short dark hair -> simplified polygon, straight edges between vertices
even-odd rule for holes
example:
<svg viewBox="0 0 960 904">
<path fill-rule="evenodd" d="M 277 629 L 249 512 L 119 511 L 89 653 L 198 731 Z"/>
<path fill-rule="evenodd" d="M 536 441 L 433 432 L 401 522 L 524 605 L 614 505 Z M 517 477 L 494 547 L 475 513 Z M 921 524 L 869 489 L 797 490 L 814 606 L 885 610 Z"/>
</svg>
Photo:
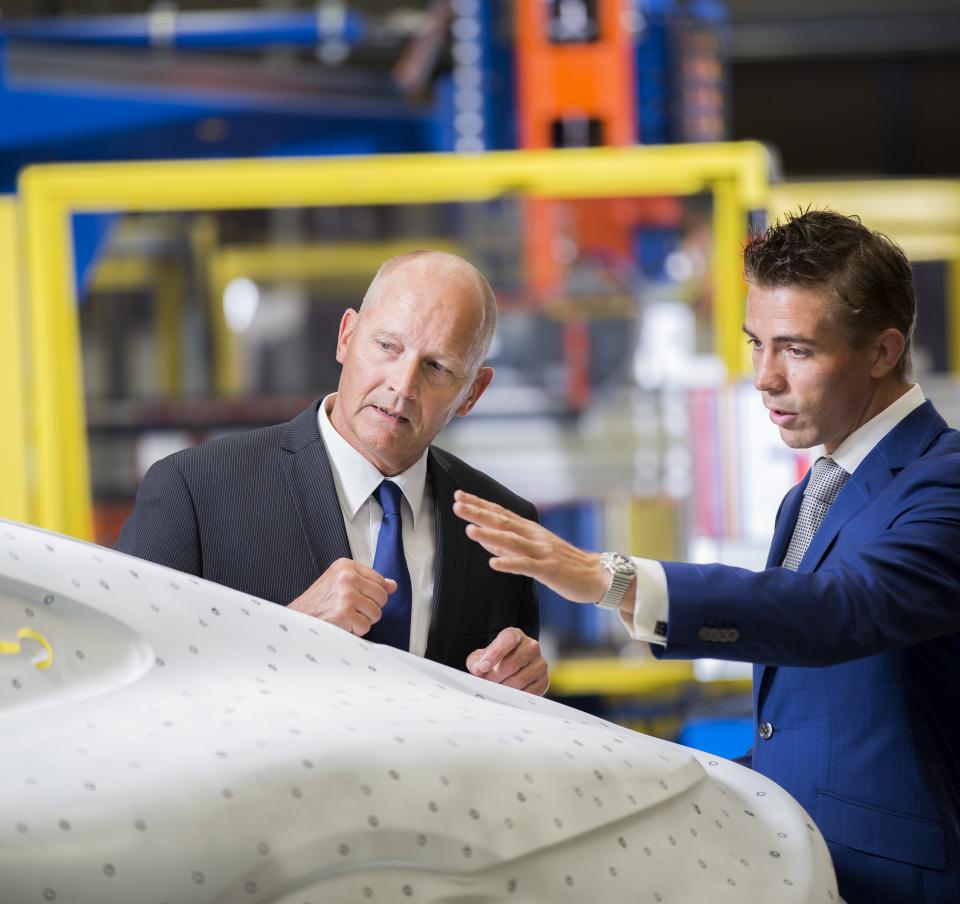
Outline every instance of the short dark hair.
<svg viewBox="0 0 960 904">
<path fill-rule="evenodd" d="M 865 227 L 858 217 L 845 216 L 830 210 L 813 210 L 808 208 L 788 215 L 765 230 L 752 235 L 743 250 L 744 276 L 748 282 L 767 287 L 793 286 L 824 290 L 831 303 L 830 310 L 835 323 L 842 328 L 857 349 L 882 331 L 891 327 L 901 331 L 906 341 L 905 349 L 897 366 L 897 373 L 903 377 L 910 367 L 911 347 L 916 315 L 916 305 L 912 270 L 902 249 L 886 236 Z"/>
</svg>

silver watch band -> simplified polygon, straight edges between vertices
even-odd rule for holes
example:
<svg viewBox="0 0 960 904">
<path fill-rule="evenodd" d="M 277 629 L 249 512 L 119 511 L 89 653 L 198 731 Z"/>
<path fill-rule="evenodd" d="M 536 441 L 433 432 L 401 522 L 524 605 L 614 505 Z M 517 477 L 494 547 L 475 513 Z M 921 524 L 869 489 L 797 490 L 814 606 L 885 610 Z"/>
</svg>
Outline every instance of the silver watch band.
<svg viewBox="0 0 960 904">
<path fill-rule="evenodd" d="M 598 607 L 611 610 L 618 610 L 626 592 L 636 575 L 636 568 L 634 562 L 623 554 L 606 552 L 601 555 L 601 562 L 603 566 L 611 575 L 611 582 L 603 598 L 596 603 Z"/>
</svg>

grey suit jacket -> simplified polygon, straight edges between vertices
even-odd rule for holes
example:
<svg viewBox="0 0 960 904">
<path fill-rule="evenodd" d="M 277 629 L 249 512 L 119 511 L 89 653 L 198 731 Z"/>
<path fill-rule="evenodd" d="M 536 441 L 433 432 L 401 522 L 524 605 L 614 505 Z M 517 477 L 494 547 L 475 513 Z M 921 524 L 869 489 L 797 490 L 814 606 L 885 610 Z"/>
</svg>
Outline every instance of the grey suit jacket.
<svg viewBox="0 0 960 904">
<path fill-rule="evenodd" d="M 329 461 L 317 425 L 317 401 L 290 422 L 209 441 L 169 456 L 152 466 L 141 483 L 133 512 L 125 522 L 115 548 L 280 604 L 288 604 L 310 586 L 336 559 L 352 556 Z M 452 513 L 453 493 L 458 488 L 489 498 L 527 518 L 537 518 L 535 507 L 453 455 L 431 446 L 428 455 L 428 478 L 432 484 L 436 530 L 435 585 L 426 657 L 462 670 L 469 652 L 487 644 L 502 628 L 515 625 L 534 638 L 540 633 L 536 589 L 531 579 L 494 572 L 488 565 L 489 554 L 465 536 L 465 524 Z"/>
</svg>

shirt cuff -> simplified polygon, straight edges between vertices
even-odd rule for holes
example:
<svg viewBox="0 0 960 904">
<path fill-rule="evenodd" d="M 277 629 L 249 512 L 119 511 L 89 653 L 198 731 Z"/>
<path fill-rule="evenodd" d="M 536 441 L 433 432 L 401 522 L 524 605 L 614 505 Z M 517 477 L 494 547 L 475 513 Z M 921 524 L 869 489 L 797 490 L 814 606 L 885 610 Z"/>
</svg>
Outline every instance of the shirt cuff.
<svg viewBox="0 0 960 904">
<path fill-rule="evenodd" d="M 631 638 L 641 641 L 666 645 L 666 638 L 662 632 L 668 621 L 669 604 L 666 575 L 662 565 L 659 561 L 633 557 L 633 561 L 637 569 L 636 580 L 637 585 L 632 619 L 620 613 L 621 620 Z"/>
</svg>

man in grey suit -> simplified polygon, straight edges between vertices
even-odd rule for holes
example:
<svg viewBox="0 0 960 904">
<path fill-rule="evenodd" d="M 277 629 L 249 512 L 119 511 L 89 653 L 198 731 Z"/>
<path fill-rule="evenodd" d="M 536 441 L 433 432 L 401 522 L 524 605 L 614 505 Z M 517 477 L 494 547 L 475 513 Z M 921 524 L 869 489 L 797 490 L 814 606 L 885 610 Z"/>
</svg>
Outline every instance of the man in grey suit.
<svg viewBox="0 0 960 904">
<path fill-rule="evenodd" d="M 487 281 L 471 264 L 453 254 L 419 250 L 385 262 L 374 278 L 359 310 L 347 309 L 340 323 L 336 356 L 342 367 L 338 390 L 287 423 L 210 441 L 160 460 L 147 472 L 117 543 L 117 549 L 296 609 L 358 635 L 392 644 L 499 683 L 542 695 L 548 686 L 548 670 L 537 640 L 539 616 L 534 584 L 528 577 L 492 573 L 482 550 L 468 540 L 451 510 L 456 489 L 491 498 L 525 518 L 537 518 L 533 506 L 463 461 L 429 444 L 453 416 L 466 416 L 491 382 L 493 370 L 482 365 L 496 326 L 496 302 Z"/>
</svg>

